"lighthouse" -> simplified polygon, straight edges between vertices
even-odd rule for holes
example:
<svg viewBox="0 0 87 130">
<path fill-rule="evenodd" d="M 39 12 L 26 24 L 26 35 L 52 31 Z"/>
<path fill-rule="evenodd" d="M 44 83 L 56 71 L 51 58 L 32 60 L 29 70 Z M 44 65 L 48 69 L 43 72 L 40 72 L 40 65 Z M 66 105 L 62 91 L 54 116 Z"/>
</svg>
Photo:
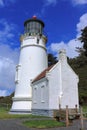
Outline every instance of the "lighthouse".
<svg viewBox="0 0 87 130">
<path fill-rule="evenodd" d="M 14 97 L 12 99 L 13 101 L 12 106 L 10 111 L 12 112 L 21 113 L 29 113 L 31 112 L 32 102 L 32 92 L 31 81 L 39 74 L 45 69 L 48 67 L 47 53 L 46 48 L 47 37 L 45 36 L 43 32 L 44 28 L 45 25 L 44 25 L 43 21 L 42 21 L 35 16 L 32 17 L 32 18 L 25 21 L 24 24 L 24 33 L 20 38 L 21 43 L 20 48 L 20 53 L 19 62 L 17 66 L 16 66 L 15 83 L 15 90 Z"/>
</svg>

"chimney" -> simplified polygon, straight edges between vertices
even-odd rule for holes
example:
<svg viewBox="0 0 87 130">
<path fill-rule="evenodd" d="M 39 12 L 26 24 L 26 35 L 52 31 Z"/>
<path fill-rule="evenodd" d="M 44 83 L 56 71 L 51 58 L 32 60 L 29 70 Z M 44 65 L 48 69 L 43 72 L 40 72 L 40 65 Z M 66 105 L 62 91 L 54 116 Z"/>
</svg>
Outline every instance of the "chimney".
<svg viewBox="0 0 87 130">
<path fill-rule="evenodd" d="M 59 49 L 59 60 L 63 62 L 67 62 L 66 50 L 65 49 L 61 49 L 60 51 Z"/>
</svg>

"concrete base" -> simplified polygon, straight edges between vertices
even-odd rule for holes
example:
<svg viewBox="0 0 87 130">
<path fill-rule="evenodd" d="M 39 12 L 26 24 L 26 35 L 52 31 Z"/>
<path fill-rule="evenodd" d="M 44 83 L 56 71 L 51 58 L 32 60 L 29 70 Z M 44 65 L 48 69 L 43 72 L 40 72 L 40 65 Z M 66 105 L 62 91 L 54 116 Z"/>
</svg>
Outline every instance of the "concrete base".
<svg viewBox="0 0 87 130">
<path fill-rule="evenodd" d="M 32 115 L 37 115 L 44 116 L 53 117 L 53 110 L 41 109 L 32 109 Z"/>
<path fill-rule="evenodd" d="M 12 109 L 14 110 L 11 109 L 9 113 L 10 114 L 31 114 L 31 110 L 27 110 L 23 109 L 24 110 L 20 109 L 21 110 L 17 109 Z"/>
<path fill-rule="evenodd" d="M 14 97 L 12 98 L 13 100 L 12 106 L 10 112 L 10 113 L 14 114 L 13 113 L 19 114 L 17 113 L 21 114 L 24 113 L 22 114 L 30 113 L 31 115 L 31 105 L 32 101 L 30 97 Z"/>
</svg>

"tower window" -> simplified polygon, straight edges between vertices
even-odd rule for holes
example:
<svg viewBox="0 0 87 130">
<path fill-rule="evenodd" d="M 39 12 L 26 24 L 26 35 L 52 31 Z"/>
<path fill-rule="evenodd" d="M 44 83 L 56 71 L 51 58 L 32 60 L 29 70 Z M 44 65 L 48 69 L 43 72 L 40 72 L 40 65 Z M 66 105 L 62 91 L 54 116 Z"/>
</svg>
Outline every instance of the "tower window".
<svg viewBox="0 0 87 130">
<path fill-rule="evenodd" d="M 16 72 L 15 79 L 15 83 L 18 83 L 19 79 L 20 81 L 21 69 L 20 71 L 21 65 L 17 65 L 16 68 Z"/>
<path fill-rule="evenodd" d="M 37 38 L 37 44 L 39 44 L 39 38 Z"/>
</svg>

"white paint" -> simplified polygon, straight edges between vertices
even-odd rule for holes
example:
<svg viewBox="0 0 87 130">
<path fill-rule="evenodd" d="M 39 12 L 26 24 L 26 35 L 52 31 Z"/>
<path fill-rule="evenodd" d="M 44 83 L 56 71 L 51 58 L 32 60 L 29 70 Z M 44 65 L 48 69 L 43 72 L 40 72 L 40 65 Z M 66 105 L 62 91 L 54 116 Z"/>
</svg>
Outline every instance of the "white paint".
<svg viewBox="0 0 87 130">
<path fill-rule="evenodd" d="M 67 62 L 67 58 L 66 55 L 65 50 L 61 50 L 61 54 L 59 51 L 60 56 L 59 54 L 59 61 L 56 65 L 51 68 L 51 70 L 47 72 L 45 77 L 42 79 L 37 81 L 32 84 L 32 91 L 33 95 L 32 100 L 32 109 L 37 109 L 52 110 L 59 109 L 59 104 L 60 104 L 62 108 L 66 108 L 66 106 L 67 104 L 69 108 L 75 108 L 75 106 L 76 104 L 79 109 L 78 92 L 78 77 L 72 69 Z M 41 86 L 44 85 L 45 92 L 44 97 L 44 102 L 41 102 Z M 37 96 L 36 98 L 37 102 L 35 104 L 33 100 L 34 94 L 34 89 L 36 85 L 38 90 L 37 92 Z"/>
<path fill-rule="evenodd" d="M 48 88 L 49 90 L 48 85 L 48 81 L 45 79 L 41 79 L 41 81 L 36 85 L 32 86 L 32 96 L 33 94 L 32 99 L 32 108 L 35 109 L 48 109 L 49 107 L 49 95 L 48 92 L 49 92 Z M 35 88 L 37 85 L 37 91 L 36 95 L 37 95 L 36 99 L 34 98 L 35 94 L 34 96 L 35 92 Z M 42 89 L 42 85 L 43 87 L 44 91 L 43 89 L 44 92 L 44 96 L 43 97 Z M 44 99 L 42 98 L 44 97 Z M 43 99 L 43 100 L 42 101 L 42 99 Z"/>
<path fill-rule="evenodd" d="M 34 35 L 36 36 L 23 36 L 21 44 L 20 56 L 19 61 L 19 65 L 17 65 L 16 70 L 16 74 L 15 81 L 16 85 L 14 99 L 13 97 L 13 102 L 12 106 L 11 111 L 31 111 L 32 96 L 31 85 L 31 80 L 33 79 L 41 72 L 45 69 L 46 69 L 48 65 L 47 60 L 47 54 L 45 44 L 46 44 L 46 40 L 45 36 L 40 36 Z"/>
</svg>

